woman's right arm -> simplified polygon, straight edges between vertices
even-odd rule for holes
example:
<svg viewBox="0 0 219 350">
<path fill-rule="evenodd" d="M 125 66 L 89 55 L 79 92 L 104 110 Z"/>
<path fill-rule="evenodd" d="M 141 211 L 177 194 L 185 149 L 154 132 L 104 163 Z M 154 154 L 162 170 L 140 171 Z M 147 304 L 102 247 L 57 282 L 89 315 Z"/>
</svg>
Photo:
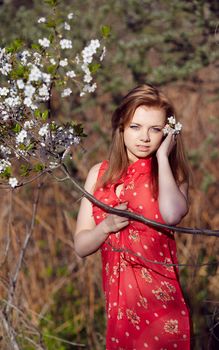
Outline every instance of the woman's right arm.
<svg viewBox="0 0 219 350">
<path fill-rule="evenodd" d="M 128 225 L 128 221 L 127 218 L 121 217 L 116 215 L 110 214 L 101 222 L 97 226 L 95 223 L 92 212 L 92 205 L 90 201 L 84 197 L 81 201 L 76 226 L 74 237 L 74 244 L 76 253 L 81 257 L 86 257 L 84 256 L 90 255 L 98 250 L 98 249 L 107 238 L 111 232 L 117 232 L 124 227 Z M 91 168 L 89 172 L 84 186 L 85 190 L 92 194 L 97 180 L 99 169 L 101 164 L 99 163 Z M 115 208 L 126 210 L 128 204 L 124 203 Z"/>
</svg>

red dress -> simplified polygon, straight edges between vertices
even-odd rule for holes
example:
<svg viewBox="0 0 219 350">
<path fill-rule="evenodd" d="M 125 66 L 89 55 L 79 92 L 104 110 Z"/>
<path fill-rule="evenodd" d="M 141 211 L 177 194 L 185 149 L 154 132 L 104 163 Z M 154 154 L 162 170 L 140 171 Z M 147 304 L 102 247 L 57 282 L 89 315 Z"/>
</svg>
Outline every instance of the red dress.
<svg viewBox="0 0 219 350">
<path fill-rule="evenodd" d="M 176 267 L 159 264 L 155 262 L 170 263 L 177 263 L 175 239 L 172 232 L 157 230 L 136 221 L 130 221 L 129 225 L 119 232 L 110 234 L 106 241 L 101 246 L 103 286 L 106 302 L 107 325 L 106 338 L 106 350 L 142 350 L 146 349 L 153 350 L 190 350 L 190 321 L 189 312 L 184 300 L 179 282 L 178 271 Z M 151 165 L 151 158 L 138 159 L 128 167 L 126 174 L 122 176 L 117 183 L 96 190 L 94 196 L 101 201 L 113 207 L 122 202 L 128 201 L 128 210 L 141 214 L 147 218 L 164 223 L 160 213 L 157 200 L 153 198 L 149 185 L 149 180 Z M 93 213 L 96 224 L 100 223 L 108 214 L 93 204 Z M 98 177 L 102 176 L 108 165 L 106 159 L 101 165 Z M 119 197 L 116 194 L 116 186 L 123 183 L 124 185 Z M 114 247 L 121 251 L 113 251 Z"/>
</svg>

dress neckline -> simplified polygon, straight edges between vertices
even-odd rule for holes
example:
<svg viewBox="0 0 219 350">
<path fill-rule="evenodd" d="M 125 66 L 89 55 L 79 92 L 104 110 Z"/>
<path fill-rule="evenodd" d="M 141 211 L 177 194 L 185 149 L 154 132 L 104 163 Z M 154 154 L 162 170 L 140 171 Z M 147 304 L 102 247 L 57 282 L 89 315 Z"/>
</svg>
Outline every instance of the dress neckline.
<svg viewBox="0 0 219 350">
<path fill-rule="evenodd" d="M 136 171 L 137 169 L 140 172 L 144 173 L 150 171 L 152 162 L 152 157 L 148 157 L 144 158 L 140 158 L 134 162 L 130 163 L 127 169 L 127 173 L 129 174 Z"/>
</svg>

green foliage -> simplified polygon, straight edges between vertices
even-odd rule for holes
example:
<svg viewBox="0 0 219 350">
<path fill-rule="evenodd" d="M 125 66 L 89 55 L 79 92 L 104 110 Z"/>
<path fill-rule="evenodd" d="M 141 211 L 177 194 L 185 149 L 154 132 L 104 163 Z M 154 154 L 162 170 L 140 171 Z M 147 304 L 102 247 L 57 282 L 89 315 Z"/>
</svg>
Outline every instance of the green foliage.
<svg viewBox="0 0 219 350">
<path fill-rule="evenodd" d="M 23 41 L 20 39 L 16 39 L 12 41 L 10 45 L 6 47 L 6 51 L 9 53 L 13 53 L 18 51 L 23 45 Z"/>
<path fill-rule="evenodd" d="M 38 172 L 39 172 L 43 171 L 44 167 L 44 164 L 38 163 L 34 165 L 33 170 L 33 171 Z"/>
<path fill-rule="evenodd" d="M 110 26 L 104 25 L 105 26 L 101 26 L 101 33 L 104 39 L 105 38 L 109 38 L 110 34 L 111 34 L 111 30 Z"/>
<path fill-rule="evenodd" d="M 19 171 L 20 175 L 20 176 L 24 176 L 24 177 L 28 175 L 31 169 L 30 169 L 29 165 L 23 164 L 21 164 L 20 167 Z"/>
</svg>

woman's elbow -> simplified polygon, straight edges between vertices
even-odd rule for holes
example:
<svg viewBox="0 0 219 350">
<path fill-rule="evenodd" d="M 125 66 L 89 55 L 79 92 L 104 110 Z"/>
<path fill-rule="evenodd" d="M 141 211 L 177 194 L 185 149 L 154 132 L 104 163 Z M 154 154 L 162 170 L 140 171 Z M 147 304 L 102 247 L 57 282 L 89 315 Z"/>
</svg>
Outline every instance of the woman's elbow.
<svg viewBox="0 0 219 350">
<path fill-rule="evenodd" d="M 188 208 L 185 208 L 185 209 L 179 212 L 178 210 L 174 211 L 172 211 L 169 213 L 163 216 L 163 218 L 166 224 L 169 225 L 174 226 L 178 224 L 179 224 L 182 219 L 187 213 L 188 212 Z"/>
</svg>

